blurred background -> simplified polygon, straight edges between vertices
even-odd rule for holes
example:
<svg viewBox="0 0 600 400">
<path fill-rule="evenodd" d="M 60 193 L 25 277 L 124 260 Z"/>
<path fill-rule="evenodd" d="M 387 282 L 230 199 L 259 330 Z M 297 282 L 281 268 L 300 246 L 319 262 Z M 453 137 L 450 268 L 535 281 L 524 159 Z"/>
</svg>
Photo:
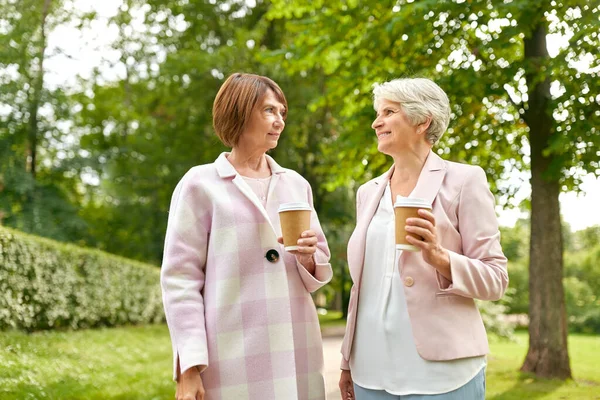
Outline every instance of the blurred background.
<svg viewBox="0 0 600 400">
<path fill-rule="evenodd" d="M 369 1 L 275 0 L 271 1 L 161 0 L 0 0 L 0 385 L 1 399 L 135 399 L 171 398 L 175 390 L 170 378 L 170 344 L 162 313 L 158 276 L 170 197 L 179 179 L 191 166 L 212 162 L 225 149 L 213 133 L 211 109 L 217 90 L 229 74 L 240 71 L 270 76 L 281 86 L 290 104 L 286 128 L 272 156 L 282 165 L 300 172 L 312 184 L 317 210 L 332 251 L 333 281 L 314 295 L 327 344 L 334 348 L 328 385 L 335 392 L 340 335 L 351 285 L 345 260 L 347 241 L 354 227 L 356 188 L 389 168 L 392 160 L 377 152 L 373 130 L 372 84 L 395 78 L 417 76 L 432 78 L 448 93 L 452 108 L 451 126 L 434 150 L 443 158 L 482 166 L 496 197 L 503 247 L 509 260 L 510 289 L 502 301 L 480 304 L 492 343 L 488 372 L 489 399 L 600 399 L 600 368 L 593 360 L 600 352 L 600 168 L 600 4 L 596 1 L 427 0 Z"/>
</svg>

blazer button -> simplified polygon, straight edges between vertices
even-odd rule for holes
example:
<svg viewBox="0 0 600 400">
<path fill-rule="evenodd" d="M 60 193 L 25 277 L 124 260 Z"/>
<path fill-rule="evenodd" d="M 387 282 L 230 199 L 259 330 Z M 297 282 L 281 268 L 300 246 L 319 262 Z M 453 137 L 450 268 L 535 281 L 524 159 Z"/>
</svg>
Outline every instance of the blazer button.
<svg viewBox="0 0 600 400">
<path fill-rule="evenodd" d="M 268 250 L 265 256 L 268 261 L 272 263 L 276 263 L 279 259 L 279 253 L 275 250 L 273 249 L 269 249 L 271 250 Z"/>
<path fill-rule="evenodd" d="M 404 281 L 405 286 L 410 287 L 414 285 L 414 279 L 411 277 L 409 276 L 405 278 Z"/>
</svg>

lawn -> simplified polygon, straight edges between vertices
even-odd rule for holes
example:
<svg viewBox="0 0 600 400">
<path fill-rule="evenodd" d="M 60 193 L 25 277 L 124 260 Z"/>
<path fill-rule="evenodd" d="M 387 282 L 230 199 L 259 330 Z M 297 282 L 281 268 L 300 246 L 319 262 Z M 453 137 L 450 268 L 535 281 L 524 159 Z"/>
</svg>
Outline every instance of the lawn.
<svg viewBox="0 0 600 400">
<path fill-rule="evenodd" d="M 28 335 L 20 332 L 0 332 L 0 400 L 48 399 L 67 400 L 71 399 L 100 400 L 110 399 L 133 400 L 172 399 L 174 395 L 174 384 L 170 381 L 171 349 L 166 326 L 145 326 L 113 329 L 92 330 L 73 332 L 48 332 Z M 487 376 L 488 399 L 497 400 L 600 399 L 600 367 L 598 363 L 600 352 L 600 336 L 570 335 L 570 349 L 575 381 L 564 382 L 541 380 L 516 372 L 527 350 L 527 333 L 517 333 L 515 342 L 493 341 Z"/>
<path fill-rule="evenodd" d="M 67 400 L 71 399 L 100 400 L 133 400 L 174 399 L 174 385 L 171 379 L 171 346 L 166 326 L 146 326 L 110 329 L 90 330 L 71 332 L 48 332 L 29 335 L 18 332 L 0 333 L 0 400 L 48 399 Z"/>
<path fill-rule="evenodd" d="M 595 400 L 600 399 L 600 336 L 569 335 L 569 348 L 572 370 L 575 380 L 566 382 L 540 379 L 535 379 L 532 375 L 521 373 L 517 371 L 525 357 L 528 345 L 528 337 L 526 332 L 518 332 L 515 336 L 515 341 L 491 340 L 491 353 L 488 358 L 487 385 L 487 394 L 486 399 L 495 400 L 547 400 L 554 399 Z"/>
</svg>

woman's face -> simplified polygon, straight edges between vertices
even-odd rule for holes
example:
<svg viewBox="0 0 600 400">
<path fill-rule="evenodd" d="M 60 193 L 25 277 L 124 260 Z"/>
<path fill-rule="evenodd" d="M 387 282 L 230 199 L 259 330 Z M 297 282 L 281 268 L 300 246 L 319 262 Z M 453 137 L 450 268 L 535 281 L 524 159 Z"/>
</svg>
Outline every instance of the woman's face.
<svg viewBox="0 0 600 400">
<path fill-rule="evenodd" d="M 417 127 L 411 125 L 402 110 L 400 103 L 385 99 L 380 102 L 377 112 L 377 116 L 372 124 L 372 128 L 374 129 L 377 136 L 378 144 L 378 150 L 383 153 L 392 156 L 404 149 L 408 147 L 411 147 L 423 138 L 417 132 Z"/>
<path fill-rule="evenodd" d="M 245 130 L 240 137 L 237 147 L 242 147 L 248 150 L 266 151 L 276 147 L 280 136 L 285 126 L 284 118 L 287 111 L 282 103 L 279 102 L 272 91 L 268 90 L 261 100 L 259 100 L 254 109 L 248 124 Z"/>
</svg>

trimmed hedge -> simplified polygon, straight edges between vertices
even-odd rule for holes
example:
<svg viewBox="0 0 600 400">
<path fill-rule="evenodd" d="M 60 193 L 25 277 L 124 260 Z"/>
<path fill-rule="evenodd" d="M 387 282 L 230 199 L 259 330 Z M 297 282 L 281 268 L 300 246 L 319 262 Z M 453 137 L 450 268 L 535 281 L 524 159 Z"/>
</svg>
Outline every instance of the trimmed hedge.
<svg viewBox="0 0 600 400">
<path fill-rule="evenodd" d="M 157 267 L 94 250 L 86 249 L 45 239 L 0 227 L 0 330 L 17 329 L 30 331 L 61 328 L 79 329 L 84 328 L 117 326 L 126 324 L 159 323 L 164 321 L 160 284 L 160 271 Z"/>
</svg>

